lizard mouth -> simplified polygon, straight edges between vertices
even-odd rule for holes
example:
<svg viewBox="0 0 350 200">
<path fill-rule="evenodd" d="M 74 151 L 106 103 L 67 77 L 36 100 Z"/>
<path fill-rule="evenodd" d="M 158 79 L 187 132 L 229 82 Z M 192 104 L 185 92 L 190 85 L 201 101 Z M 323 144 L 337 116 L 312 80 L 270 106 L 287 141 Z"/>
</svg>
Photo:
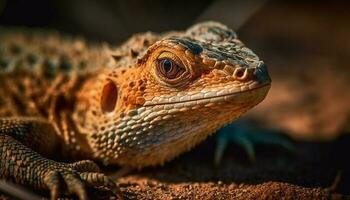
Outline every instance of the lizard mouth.
<svg viewBox="0 0 350 200">
<path fill-rule="evenodd" d="M 146 101 L 144 105 L 145 106 L 147 107 L 152 106 L 163 105 L 176 104 L 180 104 L 199 105 L 209 103 L 215 103 L 232 100 L 232 99 L 238 95 L 246 94 L 255 91 L 260 90 L 266 88 L 266 94 L 268 90 L 268 89 L 271 85 L 271 83 L 266 83 L 256 86 L 252 86 L 245 90 L 241 90 L 238 88 L 229 89 L 221 91 L 205 93 L 206 94 L 200 94 L 188 95 L 184 97 L 180 97 L 176 98 L 177 97 L 165 98 L 155 98 L 150 101 Z"/>
</svg>

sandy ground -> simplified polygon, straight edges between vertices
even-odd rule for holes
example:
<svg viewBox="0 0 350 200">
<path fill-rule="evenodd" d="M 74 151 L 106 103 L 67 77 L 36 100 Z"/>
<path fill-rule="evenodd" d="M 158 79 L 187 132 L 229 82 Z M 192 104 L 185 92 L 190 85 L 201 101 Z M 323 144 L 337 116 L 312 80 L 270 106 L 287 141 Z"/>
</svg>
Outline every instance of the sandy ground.
<svg viewBox="0 0 350 200">
<path fill-rule="evenodd" d="M 350 166 L 346 150 L 350 141 L 350 136 L 346 135 L 333 142 L 321 143 L 295 143 L 298 153 L 292 154 L 278 147 L 268 146 L 256 146 L 256 160 L 253 164 L 248 161 L 244 152 L 239 146 L 233 145 L 226 151 L 220 167 L 213 167 L 213 154 L 215 147 L 215 139 L 211 138 L 193 150 L 162 166 L 154 168 L 147 168 L 140 171 L 135 171 L 116 180 L 123 193 L 124 199 L 350 199 Z M 89 193 L 90 199 L 109 199 L 111 193 L 107 191 L 98 191 L 90 189 Z M 111 167 L 103 170 L 109 173 L 115 172 L 117 167 Z M 47 192 L 38 194 L 48 197 Z M 12 199 L 7 194 L 3 198 Z"/>
<path fill-rule="evenodd" d="M 242 149 L 233 144 L 226 152 L 220 167 L 214 167 L 212 163 L 215 144 L 213 137 L 192 151 L 183 155 L 162 167 L 148 168 L 138 172 L 134 172 L 117 180 L 125 198 L 130 199 L 350 199 L 350 165 L 348 161 L 346 150 L 350 140 L 350 136 L 345 136 L 333 142 L 323 143 L 295 143 L 298 153 L 292 154 L 278 147 L 266 146 L 257 146 L 256 150 L 257 154 L 256 162 L 250 163 Z M 96 199 L 107 199 L 108 193 L 95 191 L 90 194 Z M 112 166 L 106 171 L 114 171 Z"/>
<path fill-rule="evenodd" d="M 125 195 L 128 199 L 277 199 L 350 199 L 350 168 L 345 151 L 350 141 L 349 135 L 331 143 L 296 143 L 297 153 L 293 155 L 277 147 L 257 146 L 257 159 L 255 163 L 249 163 L 242 149 L 234 145 L 227 151 L 221 165 L 215 168 L 212 164 L 215 142 L 211 139 L 192 151 L 161 167 L 143 170 L 142 172 L 134 173 L 120 179 L 119 184 Z M 336 187 L 331 192 L 330 188 L 336 178 L 337 174 L 340 178 Z"/>
</svg>

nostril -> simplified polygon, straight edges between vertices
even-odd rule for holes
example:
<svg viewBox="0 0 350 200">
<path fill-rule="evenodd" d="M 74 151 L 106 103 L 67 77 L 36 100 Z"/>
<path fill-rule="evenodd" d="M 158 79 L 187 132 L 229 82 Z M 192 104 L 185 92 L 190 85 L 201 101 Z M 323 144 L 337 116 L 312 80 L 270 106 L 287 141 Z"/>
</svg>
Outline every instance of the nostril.
<svg viewBox="0 0 350 200">
<path fill-rule="evenodd" d="M 233 74 L 233 77 L 238 80 L 241 81 L 245 80 L 248 76 L 248 72 L 247 69 L 246 69 L 239 67 L 240 68 L 236 68 Z"/>
<path fill-rule="evenodd" d="M 241 69 L 237 70 L 236 74 L 235 74 L 237 78 L 239 78 L 243 77 L 244 73 L 245 72 Z"/>
</svg>

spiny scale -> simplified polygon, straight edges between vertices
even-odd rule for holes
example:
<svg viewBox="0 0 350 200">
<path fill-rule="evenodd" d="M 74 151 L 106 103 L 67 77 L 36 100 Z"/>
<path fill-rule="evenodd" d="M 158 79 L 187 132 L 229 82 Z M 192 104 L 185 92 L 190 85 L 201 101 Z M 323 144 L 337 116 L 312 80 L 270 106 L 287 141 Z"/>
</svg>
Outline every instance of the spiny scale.
<svg viewBox="0 0 350 200">
<path fill-rule="evenodd" d="M 107 67 L 110 57 L 106 54 L 101 45 L 89 45 L 83 39 L 66 36 L 60 36 L 57 32 L 43 31 L 34 31 L 23 29 L 10 29 L 0 28 L 0 77 L 1 81 L 0 90 L 1 97 L 0 102 L 0 116 L 33 115 L 48 115 L 49 96 L 60 95 L 59 93 L 76 92 L 68 90 L 82 84 L 82 80 L 86 79 L 102 67 Z"/>
</svg>

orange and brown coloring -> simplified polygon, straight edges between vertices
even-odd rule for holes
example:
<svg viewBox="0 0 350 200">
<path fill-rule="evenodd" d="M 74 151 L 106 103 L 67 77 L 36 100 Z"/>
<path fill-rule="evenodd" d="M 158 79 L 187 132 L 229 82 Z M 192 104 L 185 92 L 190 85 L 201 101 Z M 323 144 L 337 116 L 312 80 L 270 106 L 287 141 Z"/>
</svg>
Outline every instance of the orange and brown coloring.
<svg viewBox="0 0 350 200">
<path fill-rule="evenodd" d="M 13 180 L 18 183 L 49 190 L 53 199 L 58 197 L 63 183 L 67 185 L 66 192 L 75 193 L 82 199 L 87 199 L 84 187 L 88 185 L 113 187 L 114 183 L 100 172 L 96 164 L 89 160 L 68 164 L 48 159 L 59 153 L 70 159 L 88 159 L 101 161 L 105 164 L 112 164 L 140 168 L 147 166 L 161 164 L 188 150 L 224 125 L 231 122 L 264 99 L 270 87 L 270 80 L 265 64 L 237 38 L 235 32 L 220 23 L 207 22 L 194 25 L 184 32 L 170 32 L 162 34 L 145 33 L 136 35 L 120 46 L 115 48 L 104 45 L 92 45 L 79 38 L 62 37 L 55 33 L 46 33 L 12 30 L 0 30 L 0 146 L 1 164 L 0 177 Z"/>
</svg>

